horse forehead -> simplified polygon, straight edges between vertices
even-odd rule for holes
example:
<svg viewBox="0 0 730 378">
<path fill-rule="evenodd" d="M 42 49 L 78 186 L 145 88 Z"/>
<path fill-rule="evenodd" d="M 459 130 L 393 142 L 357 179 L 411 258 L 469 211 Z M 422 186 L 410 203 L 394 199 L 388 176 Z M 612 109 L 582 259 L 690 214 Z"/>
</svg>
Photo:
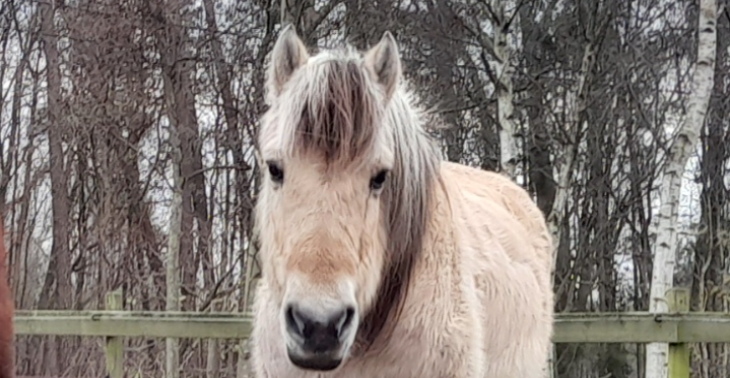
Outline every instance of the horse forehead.
<svg viewBox="0 0 730 378">
<path fill-rule="evenodd" d="M 322 188 L 320 193 L 326 195 L 327 190 L 332 190 L 339 191 L 352 189 L 355 182 L 362 180 L 362 176 L 367 170 L 367 166 L 356 162 L 344 166 L 339 164 L 329 163 L 323 158 L 305 159 L 294 157 L 290 160 L 293 173 L 299 176 L 296 181 L 305 184 L 313 184 Z"/>
</svg>

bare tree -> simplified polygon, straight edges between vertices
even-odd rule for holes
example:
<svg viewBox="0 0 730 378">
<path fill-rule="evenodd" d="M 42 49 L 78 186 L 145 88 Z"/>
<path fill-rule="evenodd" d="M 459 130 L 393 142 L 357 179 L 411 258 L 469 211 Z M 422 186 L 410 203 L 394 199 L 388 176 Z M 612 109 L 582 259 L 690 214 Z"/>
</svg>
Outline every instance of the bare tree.
<svg viewBox="0 0 730 378">
<path fill-rule="evenodd" d="M 688 99 L 687 114 L 674 138 L 666 158 L 660 189 L 661 205 L 656 225 L 656 240 L 654 248 L 654 255 L 649 312 L 654 313 L 666 313 L 668 309 L 664 296 L 673 285 L 677 238 L 677 232 L 675 225 L 679 211 L 679 197 L 682 184 L 682 177 L 689 157 L 696 145 L 705 120 L 714 82 L 714 71 L 717 47 L 717 2 L 713 0 L 701 0 L 698 27 L 698 45 L 697 60 L 692 78 L 691 89 Z M 658 378 L 667 376 L 667 344 L 652 343 L 647 345 L 646 378 Z"/>
</svg>

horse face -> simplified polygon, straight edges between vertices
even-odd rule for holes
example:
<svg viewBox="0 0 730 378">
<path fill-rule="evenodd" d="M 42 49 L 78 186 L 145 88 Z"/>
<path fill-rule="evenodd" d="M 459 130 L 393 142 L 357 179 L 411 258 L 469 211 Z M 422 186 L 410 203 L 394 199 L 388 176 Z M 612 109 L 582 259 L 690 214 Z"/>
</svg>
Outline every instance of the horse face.
<svg viewBox="0 0 730 378">
<path fill-rule="evenodd" d="M 344 359 L 356 335 L 362 311 L 369 306 L 376 292 L 383 264 L 384 244 L 383 216 L 378 198 L 387 171 L 377 164 L 350 171 L 339 169 L 327 170 L 321 160 L 312 157 L 305 159 L 285 159 L 281 162 L 268 163 L 265 194 L 268 210 L 266 227 L 275 233 L 269 243 L 273 269 L 271 273 L 282 289 L 281 316 L 281 327 L 292 362 L 301 367 L 324 370 L 334 369 Z"/>
<path fill-rule="evenodd" d="M 393 167 L 393 142 L 388 132 L 381 127 L 383 110 L 399 72 L 399 62 L 392 37 L 387 38 L 359 60 L 339 61 L 325 54 L 310 58 L 302 43 L 290 28 L 282 32 L 274 48 L 268 82 L 270 109 L 264 117 L 259 141 L 264 175 L 257 210 L 257 223 L 260 230 L 264 276 L 280 297 L 280 325 L 290 362 L 301 368 L 324 371 L 336 369 L 347 356 L 357 334 L 362 315 L 369 309 L 376 297 L 385 263 L 388 218 L 380 199 Z"/>
</svg>

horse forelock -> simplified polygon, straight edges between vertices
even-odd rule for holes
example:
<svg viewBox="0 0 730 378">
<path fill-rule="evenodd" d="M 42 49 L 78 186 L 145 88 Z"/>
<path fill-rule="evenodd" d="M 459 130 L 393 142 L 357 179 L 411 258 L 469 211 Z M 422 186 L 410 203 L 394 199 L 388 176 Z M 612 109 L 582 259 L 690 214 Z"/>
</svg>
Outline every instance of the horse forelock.
<svg viewBox="0 0 730 378">
<path fill-rule="evenodd" d="M 289 114 L 285 122 L 293 129 L 289 130 L 289 151 L 292 155 L 298 152 L 322 154 L 329 164 L 348 164 L 365 159 L 372 150 L 376 142 L 376 136 L 380 129 L 380 121 L 383 110 L 375 84 L 363 67 L 358 53 L 349 48 L 340 50 L 327 51 L 306 66 L 304 70 L 292 84 L 288 93 L 287 110 Z"/>
</svg>

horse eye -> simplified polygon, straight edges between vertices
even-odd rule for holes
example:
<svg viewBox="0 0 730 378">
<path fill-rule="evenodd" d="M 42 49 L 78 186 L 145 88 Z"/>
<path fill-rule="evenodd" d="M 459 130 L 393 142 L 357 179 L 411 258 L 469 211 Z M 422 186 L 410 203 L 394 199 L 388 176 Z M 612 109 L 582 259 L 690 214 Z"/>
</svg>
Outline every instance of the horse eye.
<svg viewBox="0 0 730 378">
<path fill-rule="evenodd" d="M 272 180 L 276 183 L 282 183 L 284 178 L 284 173 L 282 169 L 275 163 L 273 162 L 269 162 L 267 163 L 268 167 L 268 171 L 270 175 Z"/>
<path fill-rule="evenodd" d="M 382 189 L 383 185 L 384 184 L 387 177 L 388 170 L 380 170 L 376 175 L 371 178 L 370 185 L 371 190 L 378 190 Z"/>
</svg>

